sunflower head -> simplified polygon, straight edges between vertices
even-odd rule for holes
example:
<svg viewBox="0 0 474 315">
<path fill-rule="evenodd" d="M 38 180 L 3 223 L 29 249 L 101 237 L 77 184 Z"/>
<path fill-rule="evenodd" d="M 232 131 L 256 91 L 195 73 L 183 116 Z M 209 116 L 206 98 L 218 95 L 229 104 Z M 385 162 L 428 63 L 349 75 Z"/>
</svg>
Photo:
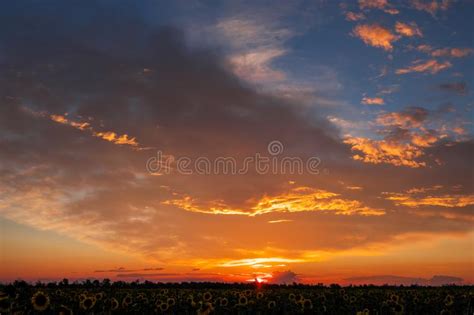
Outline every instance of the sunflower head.
<svg viewBox="0 0 474 315">
<path fill-rule="evenodd" d="M 175 299 L 173 298 L 168 298 L 167 300 L 167 304 L 170 306 L 174 306 L 176 303 Z"/>
<path fill-rule="evenodd" d="M 399 296 L 395 294 L 392 294 L 390 298 L 391 300 L 392 301 L 398 303 L 399 299 Z"/>
<path fill-rule="evenodd" d="M 160 309 L 162 312 L 166 312 L 169 308 L 169 307 L 168 303 L 164 303 L 164 302 L 160 304 Z"/>
<path fill-rule="evenodd" d="M 454 303 L 454 299 L 453 296 L 448 294 L 445 298 L 444 301 L 444 302 L 446 306 L 450 306 Z"/>
<path fill-rule="evenodd" d="M 203 299 L 206 301 L 208 301 L 212 299 L 212 294 L 209 292 L 205 292 L 203 296 Z"/>
<path fill-rule="evenodd" d="M 89 296 L 90 297 L 86 297 L 83 301 L 80 302 L 80 308 L 84 310 L 89 310 L 93 308 L 96 302 L 96 301 L 95 297 Z"/>
<path fill-rule="evenodd" d="M 130 295 L 126 295 L 123 299 L 122 302 L 122 306 L 124 307 L 128 307 L 132 302 L 132 297 Z"/>
<path fill-rule="evenodd" d="M 104 296 L 104 293 L 103 292 L 99 292 L 95 294 L 96 301 L 97 300 L 102 300 Z"/>
<path fill-rule="evenodd" d="M 248 301 L 246 296 L 245 295 L 241 295 L 239 298 L 239 300 L 238 300 L 240 305 L 247 305 Z"/>
<path fill-rule="evenodd" d="M 81 302 L 86 299 L 87 295 L 83 293 L 79 295 L 79 301 Z"/>
<path fill-rule="evenodd" d="M 400 303 L 395 303 L 393 306 L 393 310 L 395 313 L 396 314 L 403 314 L 404 309 L 403 305 L 399 304 Z"/>
<path fill-rule="evenodd" d="M 275 309 L 276 307 L 276 302 L 272 300 L 273 301 L 269 301 L 267 305 L 268 309 Z"/>
<path fill-rule="evenodd" d="M 305 299 L 303 302 L 303 308 L 306 309 L 312 309 L 313 307 L 312 301 L 309 299 Z"/>
<path fill-rule="evenodd" d="M 116 298 L 112 298 L 110 301 L 110 309 L 113 310 L 117 310 L 119 306 L 119 303 L 117 299 Z"/>
<path fill-rule="evenodd" d="M 219 305 L 223 307 L 226 307 L 228 304 L 228 299 L 226 298 L 221 298 L 219 302 Z"/>
<path fill-rule="evenodd" d="M 258 292 L 256 296 L 258 298 L 256 299 L 260 299 L 263 298 L 264 294 L 262 292 Z"/>
<path fill-rule="evenodd" d="M 38 291 L 32 296 L 31 301 L 32 304 L 34 309 L 38 311 L 42 311 L 46 310 L 49 306 L 50 302 L 50 300 L 49 296 L 45 293 L 41 291 Z"/>
</svg>

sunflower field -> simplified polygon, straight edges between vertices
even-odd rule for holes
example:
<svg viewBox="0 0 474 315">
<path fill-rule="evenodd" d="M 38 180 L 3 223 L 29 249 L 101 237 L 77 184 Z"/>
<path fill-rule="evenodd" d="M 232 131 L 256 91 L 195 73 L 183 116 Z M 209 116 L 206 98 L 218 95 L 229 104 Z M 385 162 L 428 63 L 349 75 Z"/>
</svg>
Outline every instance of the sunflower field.
<svg viewBox="0 0 474 315">
<path fill-rule="evenodd" d="M 385 286 L 357 286 L 341 287 L 337 285 L 325 286 L 289 285 L 199 283 L 161 284 L 147 282 L 139 283 L 111 282 L 107 280 L 69 284 L 66 279 L 61 282 L 55 283 L 30 285 L 22 281 L 0 286 L 0 314 L 183 314 L 352 314 L 356 315 L 379 314 L 474 314 L 474 288 L 470 286 L 420 287 L 418 286 L 403 287 Z"/>
</svg>

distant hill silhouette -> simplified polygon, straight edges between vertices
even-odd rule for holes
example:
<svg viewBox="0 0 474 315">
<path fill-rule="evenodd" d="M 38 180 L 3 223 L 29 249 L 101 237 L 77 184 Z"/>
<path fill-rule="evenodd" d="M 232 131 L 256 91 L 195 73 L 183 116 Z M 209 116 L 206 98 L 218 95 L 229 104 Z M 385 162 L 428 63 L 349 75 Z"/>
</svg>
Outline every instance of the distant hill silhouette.
<svg viewBox="0 0 474 315">
<path fill-rule="evenodd" d="M 373 275 L 375 276 L 357 277 L 350 277 L 343 280 L 352 284 L 368 284 L 381 285 L 385 284 L 394 285 L 412 285 L 435 286 L 439 286 L 443 285 L 454 284 L 458 285 L 462 284 L 463 280 L 462 278 L 450 276 L 440 275 L 436 275 L 429 279 L 409 277 L 398 276 L 392 275 Z"/>
</svg>

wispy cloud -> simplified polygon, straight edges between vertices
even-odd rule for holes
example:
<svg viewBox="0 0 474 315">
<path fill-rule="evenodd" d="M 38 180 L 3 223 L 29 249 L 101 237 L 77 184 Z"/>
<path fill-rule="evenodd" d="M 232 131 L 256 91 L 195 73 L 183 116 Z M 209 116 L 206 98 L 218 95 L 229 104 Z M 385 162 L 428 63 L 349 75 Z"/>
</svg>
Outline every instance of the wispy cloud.
<svg viewBox="0 0 474 315">
<path fill-rule="evenodd" d="M 470 48 L 455 47 L 453 48 L 449 47 L 439 48 L 432 47 L 432 46 L 427 44 L 417 45 L 416 50 L 428 54 L 433 57 L 457 58 L 460 58 L 465 57 L 471 55 L 474 51 L 474 49 Z"/>
<path fill-rule="evenodd" d="M 357 12 L 347 11 L 349 12 L 345 12 L 345 16 L 346 20 L 351 21 L 358 21 L 363 20 L 367 17 L 361 12 Z"/>
<path fill-rule="evenodd" d="M 340 215 L 351 215 L 376 216 L 385 214 L 384 210 L 369 207 L 357 200 L 341 199 L 339 194 L 309 187 L 302 186 L 293 188 L 289 191 L 278 195 L 265 195 L 252 204 L 249 204 L 248 208 L 235 208 L 228 206 L 224 201 L 219 200 L 208 202 L 201 202 L 189 196 L 184 196 L 180 198 L 163 201 L 163 204 L 175 206 L 188 211 L 213 214 L 236 215 L 242 215 L 253 216 L 277 212 L 287 212 L 291 213 L 296 212 L 324 211 Z"/>
<path fill-rule="evenodd" d="M 399 13 L 399 10 L 396 9 L 391 6 L 387 0 L 360 0 L 358 1 L 360 9 L 378 9 L 390 14 L 394 15 Z"/>
<path fill-rule="evenodd" d="M 427 12 L 434 16 L 436 15 L 438 11 L 443 11 L 447 10 L 454 1 L 452 0 L 411 0 L 411 3 L 412 7 L 418 10 Z"/>
<path fill-rule="evenodd" d="M 415 22 L 408 23 L 404 23 L 399 21 L 397 21 L 395 25 L 395 28 L 396 32 L 404 36 L 411 37 L 416 36 L 421 37 L 423 36 L 422 32 Z"/>
<path fill-rule="evenodd" d="M 246 80 L 256 82 L 262 82 L 281 81 L 285 79 L 285 73 L 280 70 L 276 70 L 271 66 L 271 62 L 275 59 L 286 54 L 286 51 L 282 49 L 264 49 L 260 51 L 253 51 L 235 55 L 230 57 L 230 61 L 236 74 L 240 77 Z"/>
<path fill-rule="evenodd" d="M 432 51 L 431 55 L 434 57 L 447 57 L 460 58 L 465 57 L 473 53 L 474 49 L 468 48 L 443 48 L 441 49 L 437 49 Z"/>
<path fill-rule="evenodd" d="M 278 257 L 271 257 L 267 258 L 251 258 L 227 261 L 219 265 L 222 267 L 230 267 L 251 266 L 264 264 L 275 263 L 279 264 L 284 263 L 297 263 L 305 261 L 301 259 L 286 258 Z"/>
<path fill-rule="evenodd" d="M 464 207 L 474 205 L 474 195 L 452 195 L 448 194 L 440 195 L 433 195 L 422 197 L 414 197 L 410 194 L 396 193 L 386 193 L 386 199 L 394 202 L 395 204 L 410 207 L 431 206 L 446 207 L 451 208 Z"/>
<path fill-rule="evenodd" d="M 232 48 L 232 52 L 229 58 L 230 63 L 237 75 L 246 80 L 254 82 L 271 82 L 285 80 L 285 72 L 273 68 L 272 63 L 275 59 L 285 55 L 288 51 L 284 46 L 285 41 L 294 35 L 292 31 L 286 28 L 281 28 L 271 23 L 264 23 L 250 19 L 238 17 L 230 17 L 219 21 L 215 27 L 217 33 L 225 39 Z"/>
<path fill-rule="evenodd" d="M 268 223 L 273 224 L 280 223 L 284 223 L 291 222 L 294 220 L 286 219 L 281 219 L 277 220 L 272 220 L 268 221 Z"/>
<path fill-rule="evenodd" d="M 55 122 L 73 127 L 82 131 L 88 131 L 94 136 L 113 143 L 119 145 L 128 145 L 134 147 L 139 147 L 139 144 L 134 137 L 130 137 L 126 134 L 120 135 L 112 131 L 105 131 L 103 132 L 95 131 L 88 122 L 79 122 L 69 119 L 66 116 L 53 114 L 49 116 L 51 120 Z"/>
<path fill-rule="evenodd" d="M 396 70 L 395 74 L 405 74 L 414 72 L 425 73 L 435 74 L 443 70 L 450 68 L 453 65 L 448 61 L 440 62 L 434 59 L 425 61 L 419 60 L 412 63 L 412 65 L 405 68 L 401 68 Z"/>
<path fill-rule="evenodd" d="M 124 267 L 118 267 L 120 268 L 95 270 L 94 273 L 124 273 L 142 271 L 157 271 L 164 270 L 164 268 L 159 267 L 155 268 L 151 268 L 133 269 L 128 269 Z"/>
<path fill-rule="evenodd" d="M 384 99 L 380 97 L 372 97 L 374 98 L 368 97 L 363 97 L 361 101 L 362 104 L 369 105 L 384 105 L 385 103 Z"/>
</svg>

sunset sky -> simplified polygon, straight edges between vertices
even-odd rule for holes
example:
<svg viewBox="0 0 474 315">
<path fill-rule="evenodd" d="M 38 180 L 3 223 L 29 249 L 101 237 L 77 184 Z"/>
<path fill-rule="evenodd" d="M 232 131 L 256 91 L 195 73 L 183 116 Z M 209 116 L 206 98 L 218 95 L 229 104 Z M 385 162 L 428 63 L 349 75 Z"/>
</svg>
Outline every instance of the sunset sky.
<svg viewBox="0 0 474 315">
<path fill-rule="evenodd" d="M 361 283 L 385 281 L 387 275 L 429 284 L 436 275 L 460 278 L 466 283 L 474 283 L 474 128 L 473 124 L 474 48 L 472 29 L 474 3 L 468 0 L 248 1 L 179 0 L 175 1 L 143 0 L 41 1 L 4 1 L 0 13 L 0 281 L 26 280 L 93 279 L 173 281 L 251 281 L 323 283 Z M 263 171 L 247 159 L 257 155 L 281 166 L 283 159 L 305 162 L 303 171 L 279 168 Z M 230 173 L 216 168 L 216 159 L 233 160 L 242 172 Z M 178 159 L 189 161 L 183 173 Z M 202 161 L 213 164 L 202 173 Z M 308 161 L 317 161 L 309 171 Z"/>
</svg>

